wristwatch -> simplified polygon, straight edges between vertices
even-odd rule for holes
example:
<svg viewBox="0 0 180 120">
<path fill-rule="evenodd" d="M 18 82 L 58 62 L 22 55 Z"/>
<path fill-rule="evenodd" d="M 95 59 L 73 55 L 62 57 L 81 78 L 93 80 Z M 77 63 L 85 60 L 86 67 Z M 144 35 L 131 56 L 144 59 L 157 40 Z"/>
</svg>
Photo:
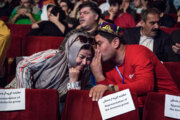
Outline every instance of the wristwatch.
<svg viewBox="0 0 180 120">
<path fill-rule="evenodd" d="M 113 84 L 109 84 L 108 87 L 113 91 L 115 91 L 115 88 Z"/>
</svg>

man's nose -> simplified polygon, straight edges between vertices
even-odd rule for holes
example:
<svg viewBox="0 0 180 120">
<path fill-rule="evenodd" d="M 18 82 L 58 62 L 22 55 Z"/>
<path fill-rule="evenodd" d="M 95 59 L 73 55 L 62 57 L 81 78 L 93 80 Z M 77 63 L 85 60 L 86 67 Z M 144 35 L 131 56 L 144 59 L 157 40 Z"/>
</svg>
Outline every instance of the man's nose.
<svg viewBox="0 0 180 120">
<path fill-rule="evenodd" d="M 155 23 L 154 26 L 157 30 L 159 27 L 159 23 Z"/>
<path fill-rule="evenodd" d="M 87 63 L 87 59 L 85 57 L 82 61 L 83 65 L 86 65 Z"/>
</svg>

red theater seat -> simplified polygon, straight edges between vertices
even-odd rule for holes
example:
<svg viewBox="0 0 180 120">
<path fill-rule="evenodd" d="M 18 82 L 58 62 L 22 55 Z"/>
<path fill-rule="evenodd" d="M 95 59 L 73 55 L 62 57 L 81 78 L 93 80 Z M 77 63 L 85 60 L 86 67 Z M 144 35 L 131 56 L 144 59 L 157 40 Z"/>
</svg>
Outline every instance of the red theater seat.
<svg viewBox="0 0 180 120">
<path fill-rule="evenodd" d="M 58 120 L 59 108 L 58 91 L 54 89 L 26 89 L 26 93 L 25 94 L 26 98 L 25 102 L 26 108 L 26 110 L 15 111 L 5 112 L 0 112 L 0 120 Z"/>
<path fill-rule="evenodd" d="M 22 55 L 21 50 L 22 52 L 21 47 L 22 37 L 18 36 L 12 36 L 11 38 L 11 42 L 9 48 L 7 52 L 7 57 L 10 58 L 8 57 L 14 58 L 18 56 L 21 56 Z"/>
<path fill-rule="evenodd" d="M 7 16 L 0 16 L 0 19 L 4 21 L 6 23 L 8 21 L 9 17 Z"/>
<path fill-rule="evenodd" d="M 144 107 L 143 116 L 143 120 L 174 120 L 176 119 L 165 117 L 164 114 L 164 110 L 165 98 L 165 94 L 161 94 L 153 92 L 151 93 L 149 93 L 146 99 L 146 102 Z"/>
<path fill-rule="evenodd" d="M 180 62 L 165 62 L 163 63 L 173 78 L 176 84 L 180 91 Z"/>
<path fill-rule="evenodd" d="M 170 34 L 174 31 L 180 29 L 180 28 L 176 27 L 171 28 L 161 27 L 160 28 L 161 30 L 169 34 Z"/>
<path fill-rule="evenodd" d="M 24 56 L 28 56 L 33 54 L 34 53 L 45 50 L 50 49 L 57 49 L 60 45 L 64 39 L 64 37 L 60 37 L 48 36 L 29 36 L 25 37 L 22 41 L 22 55 Z"/>
<path fill-rule="evenodd" d="M 102 118 L 99 109 L 98 104 L 97 102 L 93 102 L 91 98 L 89 96 L 89 91 L 81 90 L 71 90 L 70 92 L 69 90 L 66 100 L 66 102 L 64 106 L 62 115 L 61 120 L 102 120 Z M 137 101 L 137 96 L 134 94 L 132 94 L 132 96 L 135 106 L 136 110 L 130 112 L 114 117 L 108 120 L 139 120 L 139 115 Z"/>
<path fill-rule="evenodd" d="M 8 27 L 11 31 L 11 35 L 14 36 L 18 36 L 23 37 L 27 35 L 30 31 L 31 29 L 31 25 L 21 24 L 7 24 Z"/>
</svg>

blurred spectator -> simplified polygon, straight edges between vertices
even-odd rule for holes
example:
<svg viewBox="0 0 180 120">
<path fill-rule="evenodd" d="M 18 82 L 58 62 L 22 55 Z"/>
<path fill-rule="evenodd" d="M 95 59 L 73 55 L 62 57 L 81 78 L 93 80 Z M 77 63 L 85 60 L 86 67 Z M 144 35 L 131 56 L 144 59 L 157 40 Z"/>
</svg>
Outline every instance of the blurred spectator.
<svg viewBox="0 0 180 120">
<path fill-rule="evenodd" d="M 140 27 L 131 28 L 125 29 L 124 34 L 124 40 L 125 40 L 127 44 L 139 44 L 145 46 L 155 53 L 161 62 L 162 61 L 168 61 L 168 58 L 169 56 L 172 52 L 170 44 L 170 36 L 166 33 L 160 30 L 159 27 L 160 15 L 159 11 L 155 8 L 150 8 L 148 9 L 143 11 L 142 14 L 142 26 Z"/>
<path fill-rule="evenodd" d="M 30 24 L 35 23 L 35 22 L 40 20 L 40 15 L 39 15 L 35 13 L 33 13 L 32 8 L 32 4 L 30 0 L 21 0 L 20 5 L 14 8 L 14 10 L 13 10 L 9 19 L 9 23 L 16 24 Z"/>
<path fill-rule="evenodd" d="M 68 28 L 66 23 L 64 23 L 65 14 L 63 10 L 59 7 L 58 6 L 54 6 L 51 11 L 51 12 L 48 17 L 49 19 L 49 21 L 43 21 L 36 23 L 32 25 L 32 29 L 29 34 L 29 35 L 36 36 L 66 36 L 64 35 L 68 32 Z"/>
<path fill-rule="evenodd" d="M 71 18 L 70 16 L 71 10 L 72 12 L 73 7 L 72 3 L 68 0 L 61 0 L 60 4 L 59 5 L 64 12 L 65 12 L 66 16 L 65 20 L 64 20 L 68 25 L 69 29 L 73 29 L 77 27 L 79 24 L 78 20 L 75 18 Z"/>
<path fill-rule="evenodd" d="M 6 56 L 7 51 L 10 45 L 10 37 L 11 39 L 10 31 L 3 21 L 0 20 L 0 85 L 1 87 L 5 85 L 5 80 L 4 82 L 5 78 L 4 80 L 5 74 L 5 70 L 4 63 Z"/>
<path fill-rule="evenodd" d="M 0 0 L 0 16 L 10 16 L 11 13 L 14 8 L 18 5 L 20 0 Z"/>
<path fill-rule="evenodd" d="M 41 12 L 42 4 L 42 0 L 33 0 L 33 3 L 32 12 L 35 14 L 41 15 L 42 11 Z"/>
<path fill-rule="evenodd" d="M 170 16 L 165 13 L 166 5 L 165 1 L 156 1 L 154 2 L 150 3 L 152 4 L 148 4 L 148 8 L 155 8 L 159 10 L 160 14 L 160 26 L 167 27 L 174 27 L 174 26 L 176 22 L 173 17 Z"/>
<path fill-rule="evenodd" d="M 171 61 L 173 61 L 180 62 L 180 30 L 177 30 L 173 32 L 171 36 L 172 42 L 172 50 L 173 50 L 175 54 L 171 59 Z"/>
<path fill-rule="evenodd" d="M 120 11 L 120 6 L 122 5 L 122 1 L 112 0 L 109 1 L 110 6 L 109 11 L 108 9 L 109 15 L 108 15 L 104 18 L 109 21 L 113 21 L 111 22 L 114 23 L 114 24 L 123 28 L 135 27 L 136 25 L 134 18 L 129 14 L 128 13 L 124 13 L 121 9 Z"/>
<path fill-rule="evenodd" d="M 84 3 L 79 6 L 80 15 L 79 20 L 80 25 L 76 28 L 78 29 L 80 28 L 90 33 L 93 33 L 96 29 L 98 25 L 98 21 L 99 21 L 101 15 L 101 11 L 98 7 L 97 4 L 96 4 L 92 2 L 86 2 L 88 3 Z"/>
<path fill-rule="evenodd" d="M 125 13 L 127 13 L 133 16 L 134 20 L 136 20 L 136 11 L 131 8 L 130 5 L 130 0 L 122 0 L 122 5 L 121 3 L 120 9 Z"/>
<path fill-rule="evenodd" d="M 51 4 L 55 4 L 55 0 L 43 0 L 43 5 Z"/>
<path fill-rule="evenodd" d="M 79 0 L 79 1 L 74 3 L 74 7 L 70 15 L 71 18 L 77 18 L 78 20 L 79 16 L 79 9 L 78 9 L 80 5 L 84 3 L 91 2 L 97 4 L 95 1 L 89 0 Z"/>
<path fill-rule="evenodd" d="M 133 9 L 135 9 L 137 14 L 141 14 L 142 12 L 143 9 L 144 11 L 147 7 L 148 2 L 145 0 L 133 0 Z"/>
<path fill-rule="evenodd" d="M 104 12 L 108 11 L 109 7 L 110 9 L 109 0 L 105 0 L 107 1 L 103 3 L 98 7 L 101 9 L 102 14 L 103 16 Z M 105 16 L 104 15 L 104 17 L 105 17 Z"/>
<path fill-rule="evenodd" d="M 178 9 L 178 8 L 180 5 L 180 0 L 173 0 L 173 3 L 176 9 Z"/>
<path fill-rule="evenodd" d="M 48 14 L 50 13 L 51 9 L 52 6 L 56 6 L 53 4 L 46 4 L 48 5 L 44 5 L 42 9 L 41 20 L 48 20 Z"/>
</svg>

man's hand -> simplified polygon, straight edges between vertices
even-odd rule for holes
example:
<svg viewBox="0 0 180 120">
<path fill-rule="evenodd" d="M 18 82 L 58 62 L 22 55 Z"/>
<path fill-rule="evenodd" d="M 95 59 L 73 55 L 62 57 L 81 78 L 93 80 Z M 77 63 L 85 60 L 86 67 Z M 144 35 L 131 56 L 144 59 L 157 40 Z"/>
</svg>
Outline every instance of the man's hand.
<svg viewBox="0 0 180 120">
<path fill-rule="evenodd" d="M 70 82 L 74 82 L 78 81 L 80 71 L 75 68 L 69 68 L 69 74 Z"/>
<path fill-rule="evenodd" d="M 106 92 L 105 91 L 109 90 L 108 89 L 108 86 L 100 84 L 98 85 L 97 85 L 90 89 L 89 96 L 90 97 L 92 97 L 92 101 L 97 101 L 104 96 L 102 95 Z"/>
<path fill-rule="evenodd" d="M 101 61 L 101 52 L 100 54 L 99 50 L 96 49 L 95 54 L 95 56 L 94 56 L 90 66 L 91 68 L 91 70 L 96 80 L 97 81 L 101 81 L 105 79 L 105 78 L 103 74 L 102 66 Z"/>
<path fill-rule="evenodd" d="M 178 43 L 176 43 L 176 44 L 172 46 L 173 51 L 177 54 L 180 54 L 180 44 Z"/>
<path fill-rule="evenodd" d="M 55 24 L 57 24 L 58 21 L 59 23 L 59 16 L 60 14 L 58 12 L 57 16 L 56 16 L 52 14 L 50 16 L 49 20 Z"/>
</svg>

